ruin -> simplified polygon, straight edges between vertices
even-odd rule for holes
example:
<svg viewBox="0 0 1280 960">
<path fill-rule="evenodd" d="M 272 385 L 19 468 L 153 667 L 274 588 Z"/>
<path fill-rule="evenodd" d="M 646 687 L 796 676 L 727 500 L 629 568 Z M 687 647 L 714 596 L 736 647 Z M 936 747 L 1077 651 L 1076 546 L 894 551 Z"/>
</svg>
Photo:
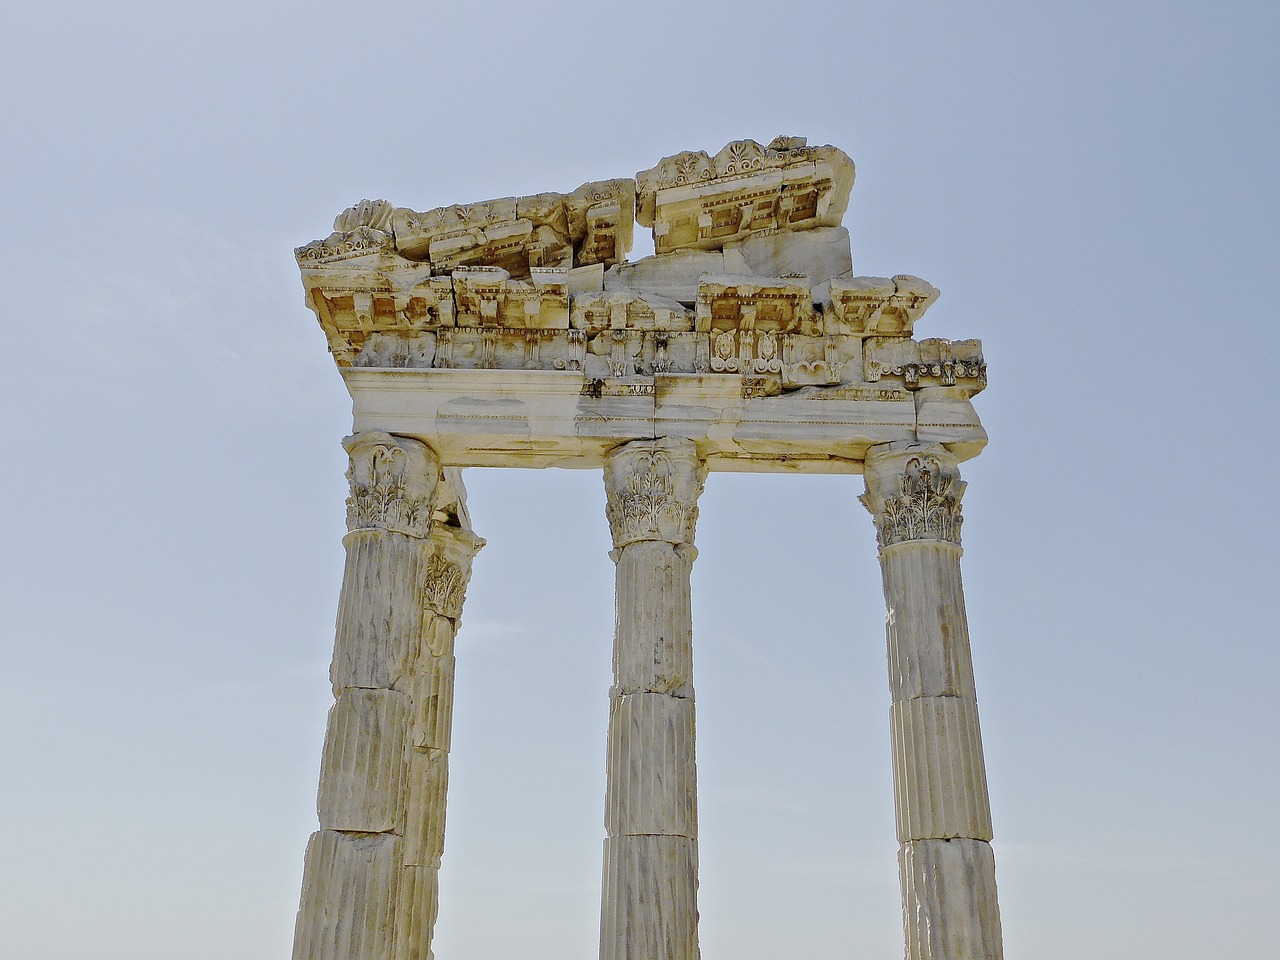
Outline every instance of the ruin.
<svg viewBox="0 0 1280 960">
<path fill-rule="evenodd" d="M 345 568 L 331 672 L 333 692 L 317 799 L 320 827 L 307 846 L 293 960 L 429 960 L 445 822 L 456 631 L 474 556 L 485 542 L 472 531 L 460 473 L 467 467 L 570 467 L 602 470 L 616 567 L 616 627 L 607 750 L 600 960 L 697 960 L 697 813 L 690 580 L 699 497 L 709 471 L 862 473 L 862 502 L 874 520 L 886 602 L 893 774 L 907 960 L 1000 960 L 1002 952 L 989 808 L 960 571 L 961 462 L 981 453 L 987 438 L 970 400 L 987 382 L 978 340 L 913 339 L 913 326 L 939 295 L 924 279 L 854 276 L 849 235 L 843 224 L 855 167 L 841 150 L 783 136 L 764 146 L 750 139 L 668 157 L 634 177 L 587 183 L 572 191 L 414 211 L 365 200 L 338 215 L 331 236 L 296 249 L 308 306 L 315 312 L 353 401 Z M 635 223 L 653 230 L 655 255 L 628 263 Z"/>
</svg>

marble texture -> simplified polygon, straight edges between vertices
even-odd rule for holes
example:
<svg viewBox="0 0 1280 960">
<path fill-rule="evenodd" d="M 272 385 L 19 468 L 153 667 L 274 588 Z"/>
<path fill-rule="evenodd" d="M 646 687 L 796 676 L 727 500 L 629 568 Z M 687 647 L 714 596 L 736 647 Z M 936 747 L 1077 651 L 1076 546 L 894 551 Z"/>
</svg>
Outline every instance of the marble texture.
<svg viewBox="0 0 1280 960">
<path fill-rule="evenodd" d="M 379 430 L 354 434 L 343 442 L 350 456 L 347 555 L 331 671 L 335 701 L 328 718 L 317 803 L 321 829 L 309 844 L 295 935 L 294 960 L 424 960 L 431 957 L 430 943 L 438 905 L 438 872 L 443 854 L 455 662 L 454 640 L 474 557 L 485 541 L 472 533 L 459 471 L 444 467 L 423 443 Z"/>
<path fill-rule="evenodd" d="M 613 450 L 605 461 L 606 514 L 610 524 L 616 567 L 616 623 L 606 768 L 605 824 L 607 835 L 601 918 L 601 957 L 655 960 L 697 960 L 697 823 L 694 702 L 692 680 L 691 570 L 698 500 L 706 475 L 693 442 L 677 439 L 630 442 Z"/>
<path fill-rule="evenodd" d="M 885 599 L 891 705 L 891 733 L 900 872 L 907 960 L 1002 960 L 1001 933 L 995 883 L 991 821 L 960 569 L 963 483 L 959 476 L 957 457 L 940 444 L 901 442 L 871 448 L 865 463 L 866 494 L 861 499 L 875 520 Z"/>
</svg>

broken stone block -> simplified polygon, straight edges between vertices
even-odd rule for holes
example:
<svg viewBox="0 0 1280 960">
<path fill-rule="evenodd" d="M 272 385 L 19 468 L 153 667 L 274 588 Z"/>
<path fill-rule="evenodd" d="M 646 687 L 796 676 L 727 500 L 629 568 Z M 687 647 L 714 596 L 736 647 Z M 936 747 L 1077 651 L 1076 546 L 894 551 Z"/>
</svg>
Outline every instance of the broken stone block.
<svg viewBox="0 0 1280 960">
<path fill-rule="evenodd" d="M 724 273 L 724 256 L 719 250 L 687 250 L 664 256 L 647 257 L 633 263 L 620 264 L 608 269 L 604 277 L 604 290 L 609 291 L 629 291 L 644 295 L 653 294 L 666 299 L 691 304 L 697 299 L 700 280 L 705 274 Z"/>
<path fill-rule="evenodd" d="M 879 277 L 854 277 L 850 279 L 831 279 L 828 289 L 833 308 L 828 318 L 827 333 L 888 337 L 910 337 L 915 323 L 939 296 L 938 289 L 917 277 L 899 275 L 891 279 Z"/>
<path fill-rule="evenodd" d="M 977 456 L 987 444 L 987 434 L 978 417 L 970 398 L 976 391 L 973 384 L 966 382 L 962 387 L 957 379 L 957 386 L 940 386 L 922 387 L 914 392 L 917 424 L 916 432 L 918 441 L 943 443 L 962 460 Z"/>
<path fill-rule="evenodd" d="M 783 231 L 751 236 L 744 240 L 728 244 L 724 248 L 725 272 L 732 274 L 747 274 L 764 277 L 780 277 L 793 274 L 808 275 L 813 285 L 824 282 L 852 271 L 852 261 L 849 235 L 846 228 L 838 226 L 798 231 Z"/>
<path fill-rule="evenodd" d="M 688 248 L 717 249 L 754 233 L 840 225 L 854 178 L 854 163 L 841 151 L 831 146 L 807 147 L 797 138 L 779 138 L 765 148 L 753 140 L 733 141 L 712 158 L 702 151 L 690 151 L 662 159 L 655 167 L 637 174 L 637 219 L 642 225 L 652 226 L 656 253 L 662 254 Z"/>
<path fill-rule="evenodd" d="M 579 266 L 597 264 L 608 266 L 625 261 L 633 245 L 636 193 L 635 182 L 629 178 L 585 183 L 565 198 L 569 230 L 575 246 L 574 265 Z"/>
<path fill-rule="evenodd" d="M 448 754 L 442 750 L 426 750 L 410 749 L 407 758 L 406 793 L 407 797 L 403 852 L 404 864 L 424 866 L 438 865 L 444 850 L 446 806 L 448 783 Z"/>
<path fill-rule="evenodd" d="M 450 746 L 453 702 L 455 660 L 453 655 L 436 659 L 419 658 L 416 674 L 407 682 L 406 687 L 413 701 L 413 720 L 410 735 L 410 746 L 421 749 L 435 749 L 447 751 Z"/>
<path fill-rule="evenodd" d="M 693 314 L 679 302 L 654 295 L 642 296 L 629 292 L 605 293 L 575 297 L 570 321 L 573 328 L 582 330 L 589 336 L 595 336 L 608 329 L 678 332 L 693 330 Z"/>
</svg>

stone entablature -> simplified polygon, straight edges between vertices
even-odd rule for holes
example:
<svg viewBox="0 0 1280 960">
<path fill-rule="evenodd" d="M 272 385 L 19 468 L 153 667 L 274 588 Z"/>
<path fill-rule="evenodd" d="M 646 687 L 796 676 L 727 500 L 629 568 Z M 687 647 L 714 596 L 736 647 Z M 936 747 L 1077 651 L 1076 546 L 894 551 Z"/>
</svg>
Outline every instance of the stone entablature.
<svg viewBox="0 0 1280 960">
<path fill-rule="evenodd" d="M 692 438 L 714 469 L 794 469 L 798 464 L 853 473 L 868 445 L 914 439 L 945 443 L 961 459 L 977 454 L 987 439 L 969 401 L 987 382 L 979 340 L 912 339 L 915 324 L 939 295 L 936 288 L 915 276 L 854 277 L 848 232 L 840 223 L 854 178 L 853 162 L 834 146 L 808 147 L 801 138 L 778 138 L 767 146 L 736 140 L 714 155 L 686 151 L 629 178 L 591 182 L 573 191 L 450 206 L 423 213 L 365 200 L 337 216 L 334 234 L 296 250 L 306 293 L 356 403 L 356 426 L 427 439 L 451 465 L 600 466 L 611 444 L 670 435 Z M 654 228 L 656 254 L 633 263 L 625 261 L 635 219 Z M 456 447 L 440 438 L 471 437 Z"/>
</svg>

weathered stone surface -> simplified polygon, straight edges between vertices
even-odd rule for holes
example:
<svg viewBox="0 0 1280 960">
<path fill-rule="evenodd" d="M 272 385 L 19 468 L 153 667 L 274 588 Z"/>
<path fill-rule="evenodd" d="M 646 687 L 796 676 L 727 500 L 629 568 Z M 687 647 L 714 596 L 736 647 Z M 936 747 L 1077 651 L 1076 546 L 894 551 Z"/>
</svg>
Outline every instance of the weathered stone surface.
<svg viewBox="0 0 1280 960">
<path fill-rule="evenodd" d="M 670 333 L 679 333 L 693 330 L 693 314 L 682 303 L 653 294 L 643 295 L 627 290 L 617 292 L 605 292 L 592 296 L 575 297 L 571 326 L 594 338 L 606 330 L 660 331 Z"/>
<path fill-rule="evenodd" d="M 948 696 L 906 699 L 894 703 L 890 711 L 898 841 L 961 838 L 990 840 L 992 835 L 986 779 L 976 703 L 972 699 Z"/>
<path fill-rule="evenodd" d="M 693 557 L 691 549 L 678 549 L 665 541 L 639 541 L 625 546 L 617 552 L 614 669 L 614 694 L 655 693 L 687 698 L 693 695 L 692 617 L 689 587 Z"/>
<path fill-rule="evenodd" d="M 696 776 L 694 742 L 694 700 L 657 694 L 637 693 L 615 697 L 611 703 L 607 759 L 606 827 L 609 836 L 634 835 L 697 836 Z"/>
<path fill-rule="evenodd" d="M 890 689 L 894 701 L 917 697 L 976 697 L 962 584 L 959 549 L 952 543 L 934 540 L 919 540 L 899 545 L 883 552 L 881 560 L 884 591 L 886 598 L 886 627 Z"/>
<path fill-rule="evenodd" d="M 324 829 L 373 833 L 401 831 L 404 817 L 403 801 L 404 759 L 411 705 L 405 695 L 396 691 L 350 688 L 343 692 L 331 709 L 324 748 L 318 802 L 319 822 Z"/>
<path fill-rule="evenodd" d="M 704 276 L 701 280 L 695 312 L 697 330 L 713 332 L 740 330 L 760 333 L 767 332 L 775 334 L 798 333 L 815 337 L 821 335 L 821 325 L 813 310 L 808 277 L 803 275 L 787 277 L 761 277 L 746 275 L 716 274 Z M 765 372 L 763 368 L 757 368 L 754 372 Z"/>
<path fill-rule="evenodd" d="M 706 274 L 725 273 L 724 255 L 719 250 L 686 250 L 663 256 L 648 257 L 632 263 L 619 264 L 606 271 L 604 278 L 604 288 L 607 292 L 630 291 L 643 295 L 652 295 L 684 303 L 691 303 L 696 300 L 700 278 Z"/>
<path fill-rule="evenodd" d="M 343 587 L 339 603 L 333 660 L 329 674 L 336 696 L 349 687 L 390 688 L 406 677 L 416 652 L 422 617 L 422 567 L 429 546 L 422 540 L 401 534 L 359 529 L 347 535 Z"/>
<path fill-rule="evenodd" d="M 967 384 L 963 386 L 926 386 L 914 391 L 916 410 L 916 433 L 918 441 L 944 444 L 960 460 L 977 456 L 986 445 L 988 437 L 970 400 L 974 390 Z"/>
<path fill-rule="evenodd" d="M 695 839 L 675 836 L 620 836 L 606 839 L 604 845 L 604 897 L 602 903 L 601 960 L 694 960 L 698 959 L 696 894 L 697 882 L 697 849 Z"/>
<path fill-rule="evenodd" d="M 400 869 L 395 921 L 394 960 L 431 960 L 434 956 L 431 946 L 438 909 L 438 868 L 426 866 L 405 866 Z"/>
<path fill-rule="evenodd" d="M 780 277 L 793 274 L 808 276 L 814 285 L 848 273 L 853 269 L 849 232 L 842 225 L 799 231 L 783 231 L 754 235 L 742 241 L 726 244 L 723 250 L 725 274 L 748 274 L 763 277 Z"/>
<path fill-rule="evenodd" d="M 468 204 L 458 204 L 422 212 L 397 207 L 388 214 L 381 202 L 366 201 L 339 217 L 334 230 L 361 228 L 393 233 L 396 251 L 405 259 L 429 262 L 434 271 L 443 272 L 474 266 L 500 267 L 519 279 L 537 268 L 616 263 L 624 259 L 632 244 L 635 196 L 635 182 L 623 179 L 586 183 L 567 196 L 549 192 L 521 198 L 508 197 Z M 309 248 L 299 249 L 300 263 Z M 321 247 L 320 256 L 330 254 L 329 249 Z"/>
<path fill-rule="evenodd" d="M 569 268 L 531 268 L 529 280 L 511 279 L 507 271 L 496 267 L 471 267 L 452 271 L 456 326 L 461 327 L 494 327 L 516 330 L 540 330 L 567 329 L 569 325 Z"/>
<path fill-rule="evenodd" d="M 409 739 L 410 747 L 448 751 L 451 741 L 455 664 L 455 658 L 450 655 L 432 658 L 428 657 L 419 658 L 414 676 L 404 685 L 412 700 L 412 722 Z M 452 624 L 445 620 L 448 632 L 452 634 Z"/>
<path fill-rule="evenodd" d="M 400 838 L 391 834 L 348 834 L 325 829 L 313 834 L 306 849 L 303 887 L 295 931 L 293 960 L 391 960 L 397 897 L 400 878 Z"/>
<path fill-rule="evenodd" d="M 958 839 L 913 841 L 900 845 L 899 858 L 907 960 L 1004 960 L 996 892 L 994 858 L 989 844 L 981 840 Z"/>
<path fill-rule="evenodd" d="M 428 749 L 410 749 L 406 757 L 406 794 L 403 856 L 405 864 L 421 866 L 438 866 L 444 847 L 448 777 L 448 755 L 444 750 Z"/>
</svg>

